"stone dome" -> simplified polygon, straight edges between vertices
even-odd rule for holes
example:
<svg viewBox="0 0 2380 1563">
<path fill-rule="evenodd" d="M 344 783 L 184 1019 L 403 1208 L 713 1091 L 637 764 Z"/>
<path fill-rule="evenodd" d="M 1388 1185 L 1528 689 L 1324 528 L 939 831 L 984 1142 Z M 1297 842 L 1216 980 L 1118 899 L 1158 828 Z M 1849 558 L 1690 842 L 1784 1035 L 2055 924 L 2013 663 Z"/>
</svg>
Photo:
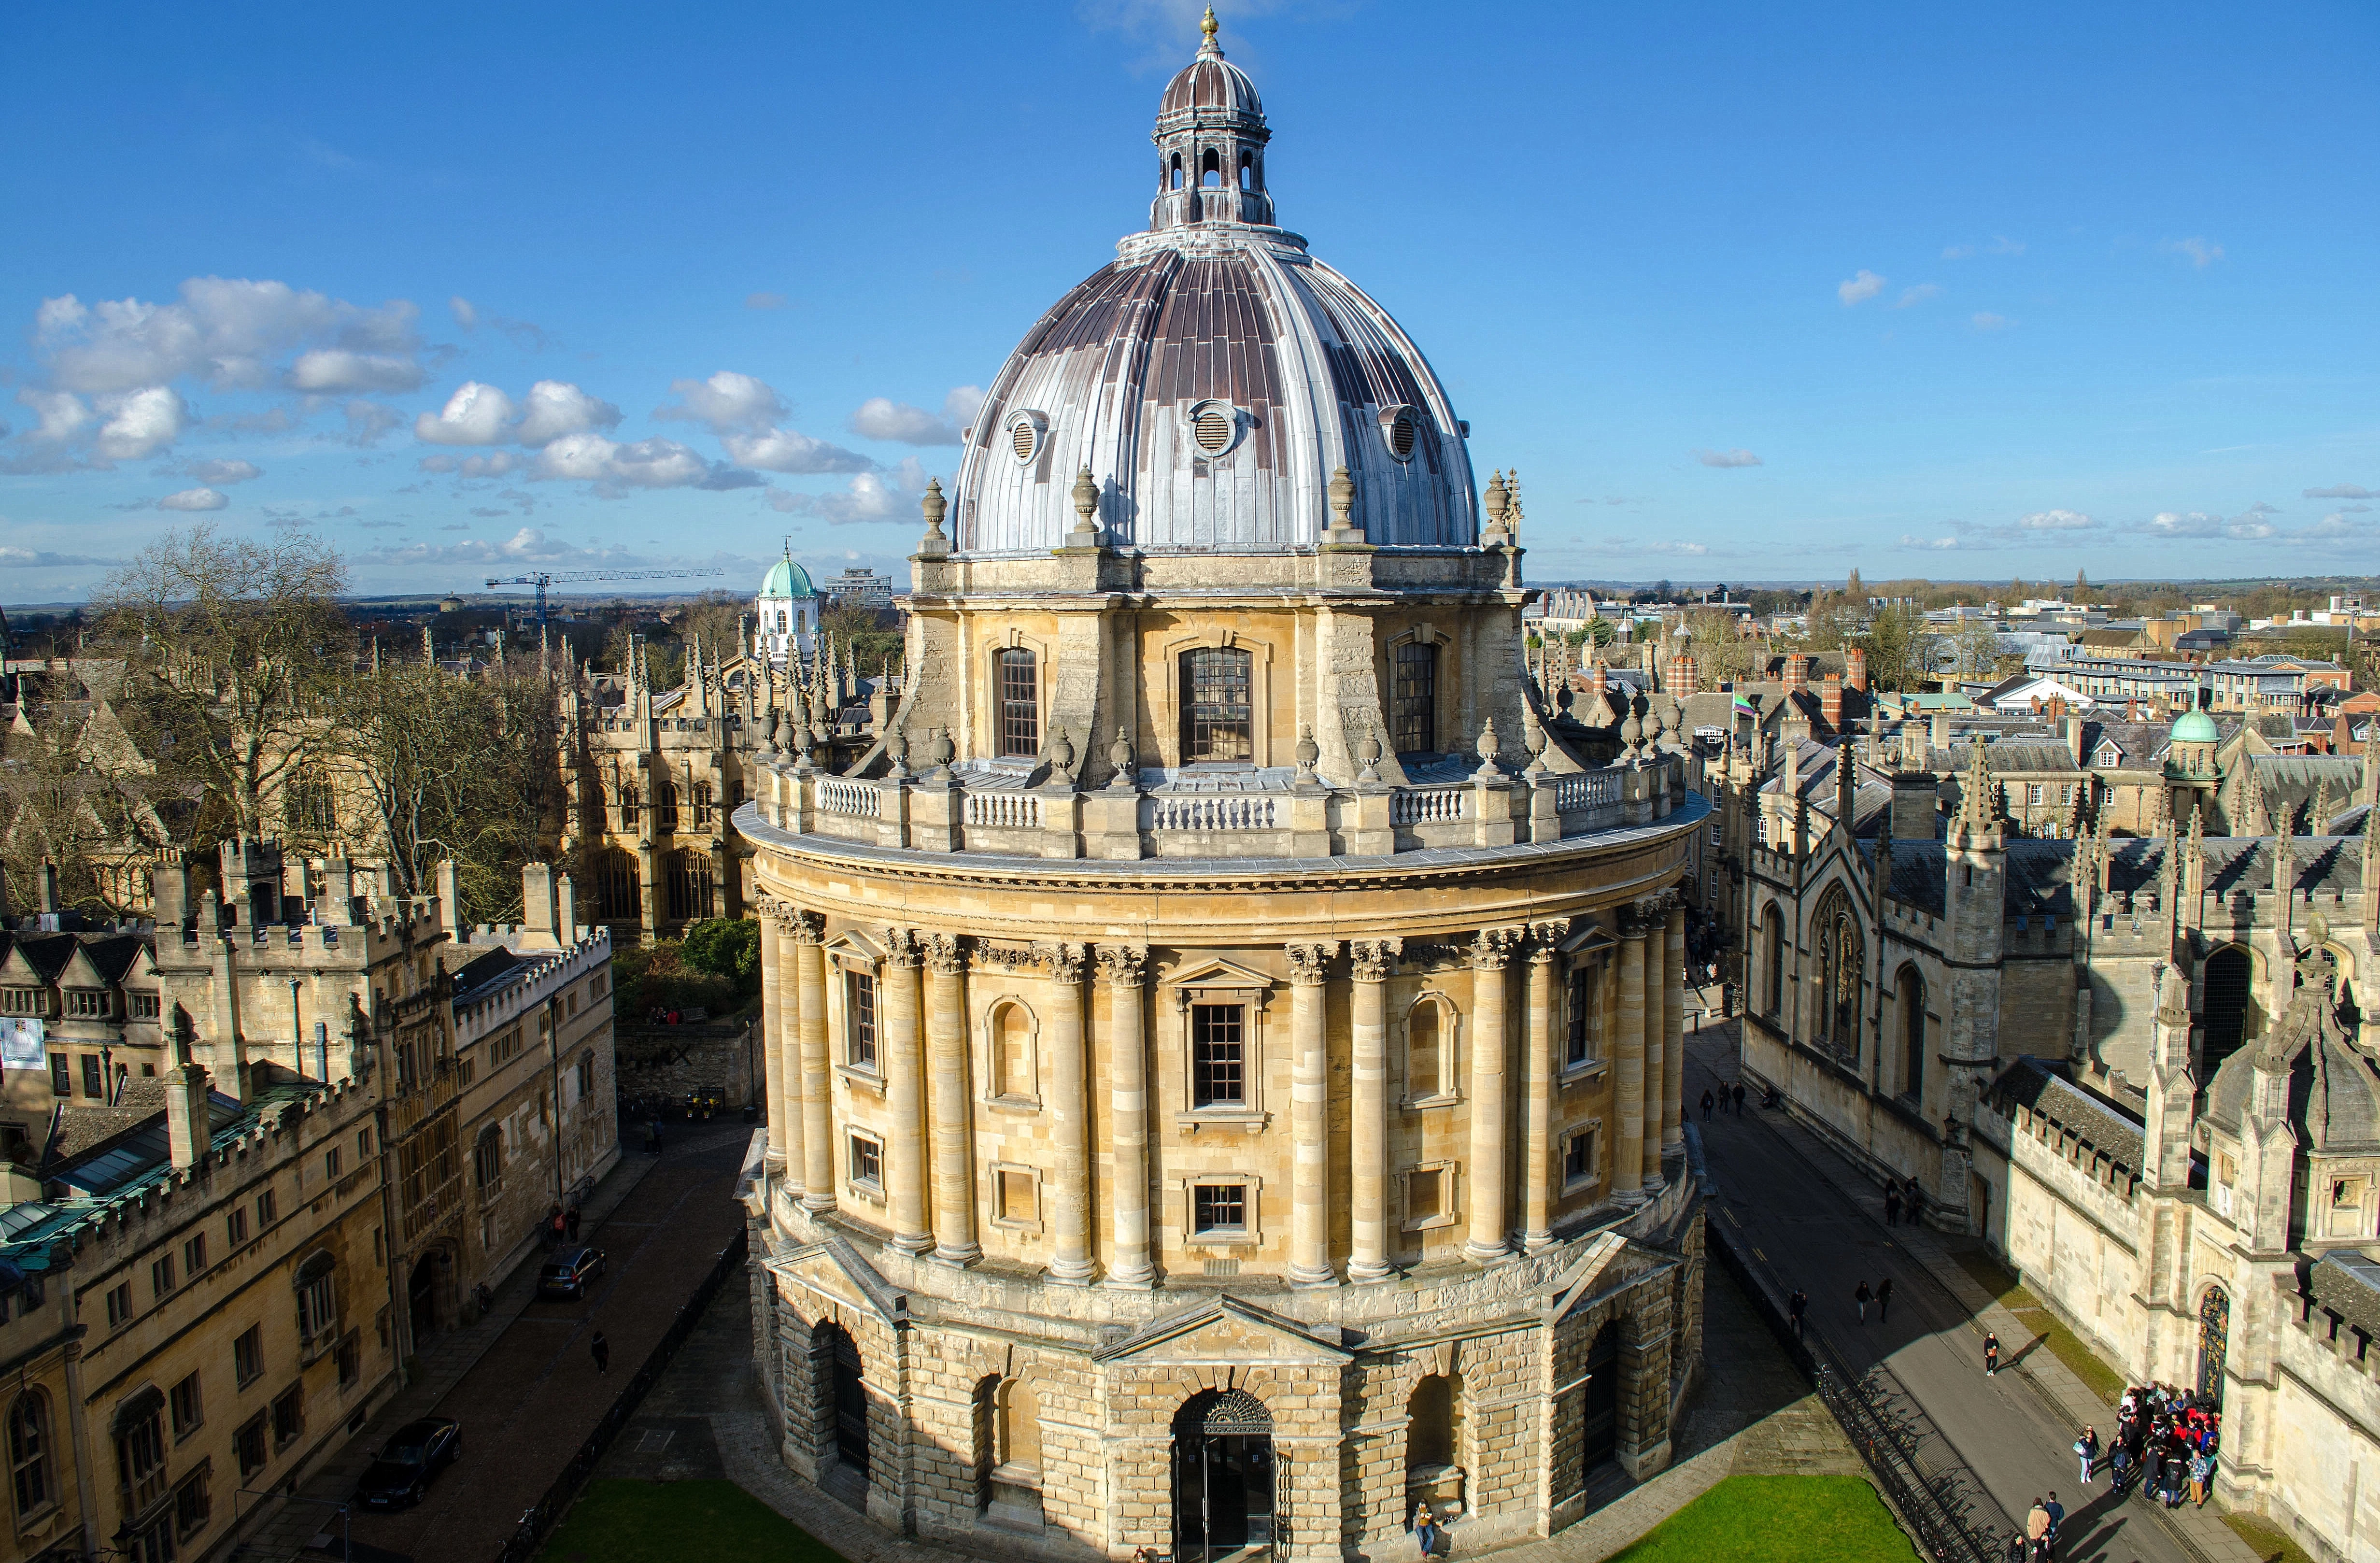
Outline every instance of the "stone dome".
<svg viewBox="0 0 2380 1563">
<path fill-rule="evenodd" d="M 2176 743 L 2219 743 L 2220 733 L 2216 722 L 2204 709 L 2192 709 L 2177 720 L 2171 731 L 2170 741 Z"/>
<path fill-rule="evenodd" d="M 1390 315 L 1345 276 L 1308 254 L 1305 238 L 1274 225 L 1263 160 L 1269 134 L 1253 84 L 1220 56 L 1210 20 L 1198 57 L 1168 85 L 1156 128 L 1159 189 L 1148 231 L 1122 240 L 1117 259 L 1072 290 L 1030 330 L 998 374 L 968 438 L 954 494 L 954 544 L 962 554 L 1027 554 L 1069 546 L 1078 475 L 1087 466 L 1098 493 L 1094 518 L 1102 543 L 1125 551 L 1268 552 L 1313 548 L 1330 524 L 1329 482 L 1342 465 L 1355 483 L 1352 522 L 1374 546 L 1464 549 L 1476 543 L 1478 525 L 1464 430 L 1429 363 Z"/>
<path fill-rule="evenodd" d="M 813 584 L 806 570 L 788 556 L 771 566 L 765 576 L 758 593 L 759 597 L 775 599 L 807 598 L 816 596 Z"/>
</svg>

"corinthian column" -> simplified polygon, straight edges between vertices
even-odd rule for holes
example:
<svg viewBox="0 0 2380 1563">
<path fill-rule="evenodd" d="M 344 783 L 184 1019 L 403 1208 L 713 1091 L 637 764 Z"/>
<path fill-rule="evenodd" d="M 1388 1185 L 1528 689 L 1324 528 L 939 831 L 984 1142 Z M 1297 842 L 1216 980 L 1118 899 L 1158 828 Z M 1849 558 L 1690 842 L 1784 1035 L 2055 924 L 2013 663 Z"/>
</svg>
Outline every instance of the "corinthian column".
<svg viewBox="0 0 2380 1563">
<path fill-rule="evenodd" d="M 1353 1072 L 1351 1110 L 1352 1247 L 1349 1279 L 1359 1282 L 1378 1281 L 1395 1274 L 1388 1257 L 1387 1185 L 1388 1169 L 1386 988 L 1402 943 L 1399 939 L 1351 943 Z"/>
<path fill-rule="evenodd" d="M 798 1017 L 792 987 L 780 965 L 782 955 L 778 905 L 771 901 L 759 906 L 762 1047 L 761 1056 L 768 1131 L 767 1168 L 781 1172 L 789 1163 L 788 1150 L 793 1132 L 793 1115 L 788 1104 L 783 1055 L 788 1019 Z M 799 1175 L 797 1157 L 795 1163 L 795 1177 Z"/>
<path fill-rule="evenodd" d="M 1143 1008 L 1143 981 L 1147 951 L 1138 946 L 1099 945 L 1097 950 L 1100 982 L 1107 991 L 1111 1100 L 1111 1193 L 1113 1241 L 1106 1281 L 1112 1286 L 1144 1290 L 1153 1284 L 1156 1274 L 1151 1259 L 1149 1208 L 1148 1126 Z"/>
<path fill-rule="evenodd" d="M 791 941 L 795 966 L 794 995 L 799 1014 L 785 1063 L 789 1094 L 797 1096 L 801 1122 L 800 1151 L 803 1160 L 804 1207 L 816 1214 L 836 1209 L 835 1150 L 832 1122 L 832 1077 L 827 1040 L 826 986 L 820 918 L 797 910 L 789 915 L 784 937 Z"/>
<path fill-rule="evenodd" d="M 1639 1154 L 1643 1185 L 1649 1193 L 1662 1189 L 1663 1106 L 1667 993 L 1663 898 L 1654 897 L 1638 907 L 1644 929 L 1645 963 L 1643 1022 L 1643 1090 Z"/>
<path fill-rule="evenodd" d="M 1645 1096 L 1645 919 L 1633 905 L 1620 910 L 1620 987 L 1617 1055 L 1613 1066 L 1617 1138 L 1611 1153 L 1611 1190 L 1617 1196 L 1640 1193 L 1644 1179 L 1644 1106 Z"/>
<path fill-rule="evenodd" d="M 1663 1121 L 1661 1143 L 1665 1150 L 1683 1151 L 1682 1131 L 1685 990 L 1685 910 L 1682 901 L 1673 901 L 1669 914 L 1666 934 L 1666 987 L 1662 1099 Z"/>
<path fill-rule="evenodd" d="M 926 1030 L 932 1126 L 933 1230 L 936 1259 L 965 1266 L 982 1257 L 977 1231 L 973 1145 L 968 1097 L 971 1079 L 967 1047 L 964 976 L 965 959 L 955 935 L 929 934 L 923 938 L 925 959 L 930 973 Z"/>
<path fill-rule="evenodd" d="M 1550 1127 L 1554 1093 L 1554 967 L 1566 926 L 1557 923 L 1533 926 L 1528 957 L 1524 1116 L 1522 1200 L 1522 1241 L 1524 1251 L 1534 1253 L 1552 1242 L 1550 1225 L 1552 1150 Z"/>
<path fill-rule="evenodd" d="M 1326 1024 L 1328 964 L 1339 948 L 1335 941 L 1287 946 L 1293 998 L 1292 1080 L 1293 1215 L 1289 1276 L 1293 1285 L 1313 1287 L 1338 1284 L 1330 1252 L 1330 1206 L 1327 1134 L 1328 1083 Z"/>
<path fill-rule="evenodd" d="M 1049 1056 L 1051 1071 L 1050 1091 L 1057 1165 L 1054 1215 L 1055 1253 L 1048 1273 L 1054 1281 L 1087 1283 L 1097 1271 L 1090 1246 L 1089 1104 L 1087 1098 L 1082 990 L 1086 949 L 1080 944 L 1062 942 L 1037 947 L 1051 981 L 1052 1003 Z"/>
<path fill-rule="evenodd" d="M 1506 970 L 1521 930 L 1508 927 L 1482 930 L 1468 952 L 1473 972 L 1474 1022 L 1471 1055 L 1469 1236 L 1463 1251 L 1466 1257 L 1484 1265 L 1509 1255 L 1506 1220 L 1508 1146 Z"/>
<path fill-rule="evenodd" d="M 925 1064 L 920 1047 L 918 969 L 922 951 L 920 937 L 913 928 L 887 927 L 879 997 L 889 1130 L 885 1156 L 892 1244 L 898 1250 L 914 1254 L 925 1253 L 935 1244 L 927 1216 L 927 1158 L 923 1121 Z"/>
</svg>

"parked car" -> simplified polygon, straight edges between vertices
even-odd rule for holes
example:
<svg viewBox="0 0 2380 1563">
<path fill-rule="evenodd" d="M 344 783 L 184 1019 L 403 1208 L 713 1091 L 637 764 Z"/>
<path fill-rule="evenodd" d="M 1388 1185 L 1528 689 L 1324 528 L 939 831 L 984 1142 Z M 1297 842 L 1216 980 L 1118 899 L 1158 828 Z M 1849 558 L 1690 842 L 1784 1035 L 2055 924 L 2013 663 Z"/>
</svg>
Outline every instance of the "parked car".
<svg viewBox="0 0 2380 1563">
<path fill-rule="evenodd" d="M 449 1418 L 426 1418 L 399 1427 L 360 1480 L 357 1495 L 368 1508 L 399 1508 L 419 1502 L 435 1475 L 458 1458 L 461 1446 L 461 1424 Z"/>
<path fill-rule="evenodd" d="M 542 1266 L 538 1285 L 540 1298 L 565 1298 L 577 1300 L 584 1297 L 589 1285 L 603 1274 L 606 1258 L 601 1251 L 592 1247 L 578 1247 L 561 1250 Z"/>
</svg>

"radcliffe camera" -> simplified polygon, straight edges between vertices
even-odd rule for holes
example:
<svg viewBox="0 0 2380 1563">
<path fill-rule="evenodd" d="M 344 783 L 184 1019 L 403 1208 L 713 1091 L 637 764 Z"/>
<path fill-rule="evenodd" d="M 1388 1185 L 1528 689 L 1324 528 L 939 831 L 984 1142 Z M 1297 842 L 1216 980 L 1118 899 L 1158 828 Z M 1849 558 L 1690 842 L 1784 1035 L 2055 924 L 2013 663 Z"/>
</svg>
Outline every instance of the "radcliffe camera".
<svg viewBox="0 0 2380 1563">
<path fill-rule="evenodd" d="M 0 383 L 0 1563 L 569 1563 L 936 1553 L 1011 1562 L 2348 1563 L 2380 1551 L 2380 600 L 2374 297 L 2346 189 L 2373 188 L 2380 17 L 2344 7 L 2221 17 L 2022 6 L 1984 15 L 1161 1 L 838 12 L 733 5 L 660 26 L 625 13 L 171 8 L 0 22 L 16 76 Z"/>
</svg>

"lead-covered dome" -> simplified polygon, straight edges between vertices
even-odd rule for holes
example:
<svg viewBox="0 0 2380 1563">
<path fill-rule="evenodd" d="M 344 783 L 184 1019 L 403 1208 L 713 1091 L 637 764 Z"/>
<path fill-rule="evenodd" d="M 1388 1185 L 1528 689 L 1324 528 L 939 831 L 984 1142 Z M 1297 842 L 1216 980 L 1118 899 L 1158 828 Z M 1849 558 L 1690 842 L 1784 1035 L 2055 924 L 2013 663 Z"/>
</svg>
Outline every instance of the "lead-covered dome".
<svg viewBox="0 0 2380 1563">
<path fill-rule="evenodd" d="M 1375 546 L 1459 548 L 1475 543 L 1477 524 L 1463 430 L 1427 359 L 1386 310 L 1341 273 L 1308 255 L 1304 238 L 1274 225 L 1263 164 L 1269 133 L 1253 83 L 1220 56 L 1210 12 L 1200 55 L 1167 86 L 1157 124 L 1158 182 L 1149 231 L 1123 240 L 1116 259 L 1070 292 L 1027 334 L 996 377 L 968 439 L 956 488 L 955 546 L 967 554 L 1032 552 L 1065 546 L 1076 518 L 1072 491 L 1086 466 L 1096 488 L 1101 541 L 1119 550 L 1253 551 L 1314 547 L 1330 523 L 1329 481 L 1342 464 L 1354 480 L 1354 523 Z"/>
</svg>

